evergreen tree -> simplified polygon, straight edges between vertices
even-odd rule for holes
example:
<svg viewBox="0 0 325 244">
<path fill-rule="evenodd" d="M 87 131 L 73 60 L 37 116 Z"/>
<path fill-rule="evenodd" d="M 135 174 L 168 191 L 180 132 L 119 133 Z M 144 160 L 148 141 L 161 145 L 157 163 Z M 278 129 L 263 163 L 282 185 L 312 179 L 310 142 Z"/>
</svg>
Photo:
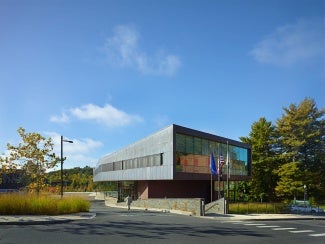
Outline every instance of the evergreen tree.
<svg viewBox="0 0 325 244">
<path fill-rule="evenodd" d="M 274 171 L 279 175 L 280 178 L 275 189 L 279 197 L 283 199 L 290 200 L 302 195 L 304 190 L 303 185 L 303 173 L 299 168 L 299 163 L 297 162 L 292 162 L 281 165 L 277 170 Z"/>
<path fill-rule="evenodd" d="M 314 100 L 306 98 L 299 105 L 291 104 L 288 108 L 284 108 L 284 113 L 281 119 L 277 120 L 277 132 L 279 136 L 280 150 L 281 156 L 286 164 L 294 162 L 298 162 L 300 178 L 294 177 L 301 185 L 308 183 L 309 193 L 319 197 L 324 192 L 325 184 L 325 133 L 325 122 L 324 118 L 325 110 L 318 110 Z M 279 174 L 280 179 L 283 175 Z M 284 183 L 286 180 L 281 179 Z"/>
<path fill-rule="evenodd" d="M 277 158 L 275 157 L 276 147 L 275 149 L 276 142 L 275 127 L 268 121 L 264 118 L 260 118 L 258 121 L 253 123 L 249 137 L 240 137 L 241 141 L 248 143 L 252 145 L 252 178 L 250 182 L 250 193 L 252 198 L 259 200 L 262 196 L 272 200 L 276 199 L 275 198 L 275 188 L 277 180 L 277 176 L 274 172 L 278 165 Z"/>
</svg>

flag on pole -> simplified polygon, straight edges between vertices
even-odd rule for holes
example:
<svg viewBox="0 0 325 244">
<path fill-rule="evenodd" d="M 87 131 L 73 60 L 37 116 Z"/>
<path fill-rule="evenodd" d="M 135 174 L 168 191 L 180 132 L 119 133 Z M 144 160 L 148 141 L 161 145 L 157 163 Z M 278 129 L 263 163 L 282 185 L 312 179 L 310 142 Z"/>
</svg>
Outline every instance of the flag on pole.
<svg viewBox="0 0 325 244">
<path fill-rule="evenodd" d="M 223 166 L 224 165 L 224 161 L 222 153 L 220 156 L 220 165 Z"/>
<path fill-rule="evenodd" d="M 211 153 L 210 160 L 210 166 L 211 174 L 216 175 L 217 173 L 217 171 L 214 157 L 213 153 Z"/>
<path fill-rule="evenodd" d="M 224 161 L 223 156 L 224 155 L 220 154 L 219 159 L 219 170 L 220 168 L 219 172 L 220 170 L 219 175 L 222 175 L 222 168 L 225 162 Z"/>
</svg>

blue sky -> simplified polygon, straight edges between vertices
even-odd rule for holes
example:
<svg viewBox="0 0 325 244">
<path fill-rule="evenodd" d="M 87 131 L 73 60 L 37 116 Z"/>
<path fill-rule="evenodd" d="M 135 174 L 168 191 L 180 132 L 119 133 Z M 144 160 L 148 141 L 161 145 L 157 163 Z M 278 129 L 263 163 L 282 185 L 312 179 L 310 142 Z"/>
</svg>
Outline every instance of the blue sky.
<svg viewBox="0 0 325 244">
<path fill-rule="evenodd" d="M 0 79 L 1 85 L 0 108 L 0 153 L 6 154 L 6 143 L 17 145 L 20 141 L 16 130 L 21 126 L 29 132 L 37 132 L 54 139 L 56 153 L 60 153 L 59 139 L 60 135 L 75 142 L 64 146 L 64 154 L 67 158 L 65 168 L 88 165 L 94 168 L 99 158 L 151 134 L 173 123 L 237 140 L 241 136 L 248 136 L 252 123 L 263 117 L 273 122 L 282 116 L 283 108 L 293 103 L 299 104 L 306 96 L 315 99 L 318 108 L 325 108 L 325 6 L 323 0 L 246 0 L 214 1 L 136 0 L 107 1 L 93 0 L 24 0 L 0 0 Z"/>
</svg>

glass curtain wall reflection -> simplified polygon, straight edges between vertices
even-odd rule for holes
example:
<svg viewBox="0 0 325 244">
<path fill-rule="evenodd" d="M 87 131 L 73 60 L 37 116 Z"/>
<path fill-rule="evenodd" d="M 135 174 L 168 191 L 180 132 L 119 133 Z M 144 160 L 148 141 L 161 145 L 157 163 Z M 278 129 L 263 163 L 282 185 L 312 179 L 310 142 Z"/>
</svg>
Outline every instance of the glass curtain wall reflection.
<svg viewBox="0 0 325 244">
<path fill-rule="evenodd" d="M 223 174 L 226 174 L 227 150 L 227 144 L 222 143 L 201 138 L 177 133 L 176 136 L 176 172 L 193 173 L 200 173 L 205 174 L 210 173 L 209 163 L 211 153 L 213 152 L 215 158 L 215 162 L 218 163 L 219 161 L 219 157 L 222 156 L 224 161 L 224 165 L 221 169 Z M 235 175 L 248 175 L 248 150 L 244 148 L 236 147 L 238 146 L 229 145 L 229 152 L 230 174 Z"/>
</svg>

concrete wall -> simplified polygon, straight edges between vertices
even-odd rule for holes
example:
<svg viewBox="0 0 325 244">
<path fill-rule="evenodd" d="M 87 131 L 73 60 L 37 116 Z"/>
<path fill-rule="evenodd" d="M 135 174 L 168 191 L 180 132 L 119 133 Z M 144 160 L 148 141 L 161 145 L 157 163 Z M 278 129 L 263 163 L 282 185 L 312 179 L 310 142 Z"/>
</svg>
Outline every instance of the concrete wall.
<svg viewBox="0 0 325 244">
<path fill-rule="evenodd" d="M 151 209 L 155 210 L 168 211 L 178 211 L 193 215 L 195 215 L 199 216 L 204 215 L 203 211 L 203 207 L 202 204 L 204 205 L 203 199 L 199 198 L 154 198 L 156 199 L 137 200 L 132 202 L 131 207 L 137 207 L 146 209 L 150 210 Z M 126 206 L 126 202 L 115 203 L 110 199 L 107 198 L 104 203 L 108 206 L 112 206 L 112 204 L 118 206 Z"/>
<path fill-rule="evenodd" d="M 216 214 L 225 214 L 225 200 L 226 199 L 222 198 L 218 200 L 205 205 L 205 214 L 213 213 Z"/>
</svg>

